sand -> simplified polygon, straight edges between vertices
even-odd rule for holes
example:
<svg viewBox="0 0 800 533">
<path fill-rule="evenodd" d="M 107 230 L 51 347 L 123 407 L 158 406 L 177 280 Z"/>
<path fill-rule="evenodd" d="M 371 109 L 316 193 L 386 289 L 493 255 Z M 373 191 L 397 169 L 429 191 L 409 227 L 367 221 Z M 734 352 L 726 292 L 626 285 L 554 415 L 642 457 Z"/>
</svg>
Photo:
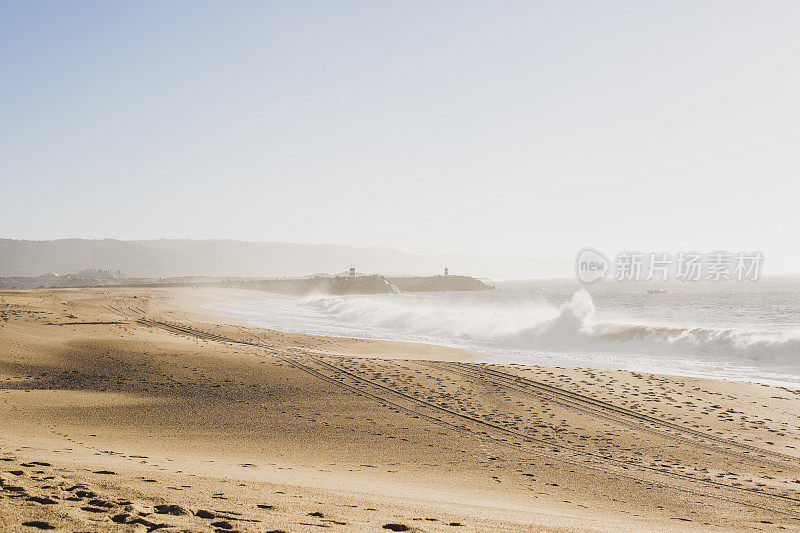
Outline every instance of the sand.
<svg viewBox="0 0 800 533">
<path fill-rule="evenodd" d="M 476 364 L 476 354 L 445 347 L 281 333 L 257 328 L 212 313 L 203 305 L 241 296 L 233 291 L 190 289 L 91 289 L 0 292 L 0 530 L 128 531 L 132 530 L 249 531 L 392 530 L 429 531 L 539 530 L 544 531 L 722 531 L 800 529 L 800 392 L 781 387 L 616 371 Z"/>
</svg>

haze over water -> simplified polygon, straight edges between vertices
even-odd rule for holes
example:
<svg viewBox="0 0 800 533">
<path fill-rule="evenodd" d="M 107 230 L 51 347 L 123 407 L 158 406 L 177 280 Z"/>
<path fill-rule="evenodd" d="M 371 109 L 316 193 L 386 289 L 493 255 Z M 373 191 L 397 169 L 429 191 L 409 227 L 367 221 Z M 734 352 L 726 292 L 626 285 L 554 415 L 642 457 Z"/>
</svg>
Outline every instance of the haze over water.
<svg viewBox="0 0 800 533">
<path fill-rule="evenodd" d="M 659 284 L 608 282 L 584 287 L 570 280 L 497 282 L 498 290 L 473 293 L 411 293 L 399 295 L 339 296 L 324 295 L 300 297 L 262 293 L 218 309 L 259 326 L 286 331 L 348 337 L 390 339 L 465 347 L 481 351 L 486 362 L 608 368 L 800 385 L 800 299 L 796 292 L 797 277 L 773 277 L 754 282 L 663 283 Z M 647 289 L 666 286 L 666 294 L 648 294 Z"/>
</svg>

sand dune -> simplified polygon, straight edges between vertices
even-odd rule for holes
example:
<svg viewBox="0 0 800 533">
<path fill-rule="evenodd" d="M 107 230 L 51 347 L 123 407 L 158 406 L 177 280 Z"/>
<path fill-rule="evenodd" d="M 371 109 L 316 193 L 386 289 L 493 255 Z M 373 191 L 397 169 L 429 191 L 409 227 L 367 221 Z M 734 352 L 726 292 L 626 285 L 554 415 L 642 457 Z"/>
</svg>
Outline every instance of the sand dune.
<svg viewBox="0 0 800 533">
<path fill-rule="evenodd" d="M 5 531 L 68 530 L 317 531 L 321 529 L 394 531 L 576 530 L 671 531 L 800 528 L 800 392 L 778 387 L 616 371 L 477 364 L 475 354 L 443 347 L 289 334 L 259 329 L 208 313 L 202 303 L 237 296 L 231 291 L 95 289 L 0 293 L 0 529 Z"/>
</svg>

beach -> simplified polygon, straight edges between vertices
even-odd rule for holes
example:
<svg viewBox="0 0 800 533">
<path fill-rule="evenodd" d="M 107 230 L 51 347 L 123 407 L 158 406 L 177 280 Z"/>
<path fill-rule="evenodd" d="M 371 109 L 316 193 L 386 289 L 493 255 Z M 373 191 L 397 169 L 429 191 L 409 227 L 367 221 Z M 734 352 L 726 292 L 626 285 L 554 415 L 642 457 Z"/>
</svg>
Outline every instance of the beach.
<svg viewBox="0 0 800 533">
<path fill-rule="evenodd" d="M 149 289 L 99 288 L 0 292 L 0 530 L 126 531 L 131 530 L 252 531 L 385 530 L 406 531 L 654 531 L 800 529 L 800 390 L 774 385 L 606 369 L 485 364 L 477 351 L 418 343 L 333 337 L 266 330 L 209 309 L 210 305 L 243 298 L 244 291 L 179 288 Z"/>
</svg>

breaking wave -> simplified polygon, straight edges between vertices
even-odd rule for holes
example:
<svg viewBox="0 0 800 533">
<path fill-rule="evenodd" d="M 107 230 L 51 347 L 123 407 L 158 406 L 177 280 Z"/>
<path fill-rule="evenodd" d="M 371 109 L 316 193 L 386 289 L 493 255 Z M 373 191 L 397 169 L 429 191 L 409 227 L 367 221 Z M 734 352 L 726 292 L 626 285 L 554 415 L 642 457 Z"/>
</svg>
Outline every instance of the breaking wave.
<svg viewBox="0 0 800 533">
<path fill-rule="evenodd" d="M 349 297 L 323 296 L 306 299 L 305 304 L 326 315 L 346 322 L 444 342 L 465 341 L 505 349 L 562 352 L 607 352 L 642 355 L 691 356 L 731 363 L 748 361 L 777 366 L 800 366 L 800 335 L 796 333 L 727 329 L 672 327 L 626 323 L 595 322 L 595 304 L 587 291 L 579 291 L 567 302 L 560 306 L 554 306 L 543 300 L 513 304 L 428 301 L 398 297 Z"/>
</svg>

